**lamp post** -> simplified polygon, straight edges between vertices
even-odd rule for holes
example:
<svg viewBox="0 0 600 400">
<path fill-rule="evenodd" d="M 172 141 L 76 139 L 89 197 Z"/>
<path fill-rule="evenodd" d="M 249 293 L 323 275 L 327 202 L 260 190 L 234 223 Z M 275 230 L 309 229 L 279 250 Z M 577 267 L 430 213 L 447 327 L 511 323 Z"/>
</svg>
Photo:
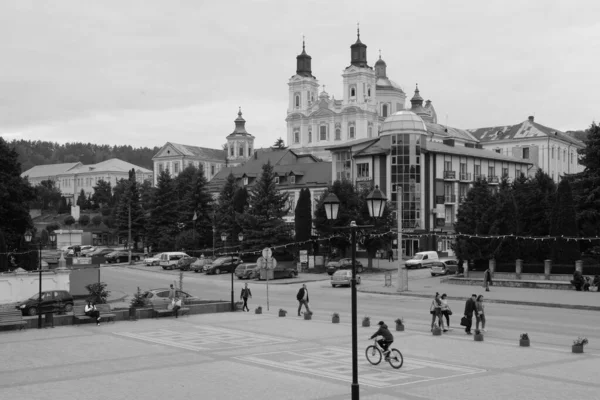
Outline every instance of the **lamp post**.
<svg viewBox="0 0 600 400">
<path fill-rule="evenodd" d="M 357 306 L 356 283 L 356 232 L 357 228 L 365 228 L 371 226 L 360 226 L 356 225 L 355 221 L 351 221 L 349 228 L 351 230 L 352 242 L 352 268 L 351 291 L 351 308 L 352 316 L 351 320 L 352 332 L 352 371 L 351 400 L 359 400 L 359 395 L 357 347 Z M 374 190 L 367 196 L 367 202 L 369 213 L 372 218 L 377 218 L 381 217 L 385 203 L 387 199 L 381 190 L 376 186 Z M 324 204 L 327 220 L 336 220 L 339 210 L 340 202 L 337 196 L 330 192 L 324 201 Z"/>
<path fill-rule="evenodd" d="M 233 289 L 234 291 L 234 283 L 233 285 L 234 279 L 234 271 L 235 269 L 232 262 L 231 277 L 232 297 L 232 311 L 235 311 L 234 296 Z M 239 259 L 241 263 L 241 242 L 243 242 L 244 238 L 243 232 L 242 234 L 241 231 L 238 235 L 238 241 L 240 242 Z"/>
<path fill-rule="evenodd" d="M 42 245 L 41 238 L 38 245 L 39 254 L 38 252 L 38 264 L 39 278 L 38 301 L 37 311 L 38 315 L 38 329 L 42 329 L 42 315 L 41 311 L 42 295 Z M 32 233 L 29 231 L 25 233 L 25 240 L 30 244 L 33 238 Z M 54 231 L 49 235 L 50 241 L 54 242 L 55 236 L 56 238 Z"/>
</svg>

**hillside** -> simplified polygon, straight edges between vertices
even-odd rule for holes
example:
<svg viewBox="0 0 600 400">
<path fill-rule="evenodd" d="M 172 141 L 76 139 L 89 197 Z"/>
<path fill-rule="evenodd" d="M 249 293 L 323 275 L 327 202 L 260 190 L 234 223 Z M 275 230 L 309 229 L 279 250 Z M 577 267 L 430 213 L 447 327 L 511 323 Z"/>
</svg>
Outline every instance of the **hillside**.
<svg viewBox="0 0 600 400">
<path fill-rule="evenodd" d="M 131 146 L 121 146 L 99 145 L 88 143 L 83 143 L 77 142 L 62 144 L 44 141 L 14 140 L 8 144 L 14 146 L 19 156 L 22 171 L 25 171 L 37 165 L 62 163 L 77 162 L 81 162 L 84 164 L 93 164 L 113 158 L 117 158 L 151 170 L 153 169 L 152 158 L 158 151 L 159 147 L 149 148 L 145 147 L 135 148 Z"/>
</svg>

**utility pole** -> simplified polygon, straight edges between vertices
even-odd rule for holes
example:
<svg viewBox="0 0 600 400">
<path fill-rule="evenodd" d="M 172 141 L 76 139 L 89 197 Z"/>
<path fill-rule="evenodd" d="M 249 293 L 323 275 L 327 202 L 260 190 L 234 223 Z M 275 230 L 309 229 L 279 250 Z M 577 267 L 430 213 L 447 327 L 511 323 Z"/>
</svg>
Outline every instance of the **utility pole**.
<svg viewBox="0 0 600 400">
<path fill-rule="evenodd" d="M 400 184 L 397 190 L 397 223 L 398 235 L 397 239 L 398 243 L 398 264 L 397 287 L 397 292 L 402 292 L 408 290 L 408 273 L 403 261 L 402 240 L 402 205 L 403 189 Z"/>
</svg>

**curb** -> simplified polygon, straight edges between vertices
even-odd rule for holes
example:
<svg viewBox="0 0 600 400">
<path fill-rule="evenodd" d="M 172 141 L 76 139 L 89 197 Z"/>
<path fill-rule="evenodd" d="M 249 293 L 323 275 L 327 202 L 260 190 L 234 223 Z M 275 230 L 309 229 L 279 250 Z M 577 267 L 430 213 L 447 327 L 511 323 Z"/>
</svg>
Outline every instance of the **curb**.
<svg viewBox="0 0 600 400">
<path fill-rule="evenodd" d="M 600 311 L 600 306 L 576 305 L 553 303 L 546 303 L 523 301 L 492 299 L 488 297 L 485 301 L 488 303 L 493 303 L 517 305 L 523 305 L 540 307 L 557 308 L 570 309 L 594 311 Z M 417 293 L 408 293 L 404 292 L 400 293 L 393 293 L 381 291 L 361 289 L 357 288 L 358 292 L 378 294 L 398 296 L 403 296 L 424 298 L 431 299 L 433 296 Z M 470 297 L 462 297 L 448 296 L 447 298 L 451 300 L 460 300 L 465 301 Z"/>
<path fill-rule="evenodd" d="M 291 282 L 276 282 L 276 280 L 269 280 L 269 284 L 272 285 L 285 285 L 298 284 L 314 282 L 320 282 L 328 280 L 329 279 L 303 279 L 299 280 L 295 280 Z M 254 284 L 262 284 L 266 285 L 266 280 L 255 280 L 251 281 Z"/>
</svg>

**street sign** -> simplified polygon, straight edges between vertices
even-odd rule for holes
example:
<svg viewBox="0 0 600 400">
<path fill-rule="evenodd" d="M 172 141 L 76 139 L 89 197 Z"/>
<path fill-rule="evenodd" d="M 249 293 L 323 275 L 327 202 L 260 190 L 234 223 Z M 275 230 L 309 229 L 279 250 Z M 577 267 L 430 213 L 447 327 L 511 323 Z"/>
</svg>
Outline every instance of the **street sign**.
<svg viewBox="0 0 600 400">
<path fill-rule="evenodd" d="M 257 267 L 260 269 L 274 269 L 277 265 L 277 260 L 274 258 L 265 259 L 264 257 L 259 257 L 257 260 Z"/>
<path fill-rule="evenodd" d="M 268 259 L 272 257 L 272 252 L 271 248 L 264 248 L 262 251 L 262 256 L 266 259 Z"/>
</svg>

